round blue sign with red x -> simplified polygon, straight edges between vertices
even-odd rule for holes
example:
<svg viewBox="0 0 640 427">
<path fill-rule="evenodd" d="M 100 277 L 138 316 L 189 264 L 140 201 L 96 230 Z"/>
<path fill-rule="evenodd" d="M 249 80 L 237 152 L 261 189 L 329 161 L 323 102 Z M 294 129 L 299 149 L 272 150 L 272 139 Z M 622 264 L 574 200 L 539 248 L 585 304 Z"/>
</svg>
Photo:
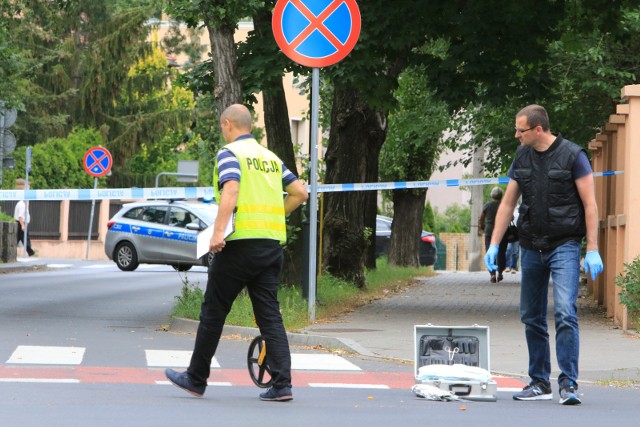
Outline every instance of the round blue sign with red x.
<svg viewBox="0 0 640 427">
<path fill-rule="evenodd" d="M 110 171 L 112 164 L 112 157 L 110 153 L 106 148 L 98 146 L 89 149 L 86 153 L 83 160 L 83 167 L 88 174 L 95 177 L 101 177 L 105 175 Z"/>
<path fill-rule="evenodd" d="M 361 23 L 360 12 L 355 0 L 278 0 L 273 13 L 272 28 L 276 42 L 285 55 L 299 64 L 310 67 L 323 67 L 335 64 L 347 56 L 356 44 L 360 33 Z"/>
</svg>

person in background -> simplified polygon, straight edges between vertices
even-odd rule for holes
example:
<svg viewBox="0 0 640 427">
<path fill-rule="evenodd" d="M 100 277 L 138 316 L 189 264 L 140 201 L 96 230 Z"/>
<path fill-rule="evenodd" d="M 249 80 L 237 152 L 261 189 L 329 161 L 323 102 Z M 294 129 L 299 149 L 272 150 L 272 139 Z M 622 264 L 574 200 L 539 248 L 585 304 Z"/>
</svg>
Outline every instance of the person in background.
<svg viewBox="0 0 640 427">
<path fill-rule="evenodd" d="M 214 191 L 219 207 L 209 248 L 216 255 L 208 271 L 208 280 L 192 357 L 187 371 L 180 373 L 168 368 L 165 373 L 170 382 L 193 395 L 202 396 L 207 386 L 211 362 L 218 345 L 226 318 L 238 294 L 246 287 L 252 303 L 255 319 L 267 349 L 266 357 L 274 385 L 259 396 L 266 401 L 288 401 L 293 399 L 291 387 L 291 355 L 277 297 L 283 260 L 283 244 L 287 241 L 285 215 L 296 209 L 309 198 L 306 188 L 275 154 L 257 142 L 252 135 L 252 117 L 247 107 L 235 103 L 221 114 L 220 123 L 223 137 L 227 144 L 219 151 L 214 170 Z M 225 230 L 235 211 L 235 230 L 225 239 Z M 286 195 L 283 199 L 283 188 Z"/>
<path fill-rule="evenodd" d="M 585 149 L 551 131 L 548 113 L 541 105 L 530 105 L 517 112 L 515 119 L 515 136 L 521 142 L 508 173 L 510 180 L 496 218 L 490 247 L 485 256 L 485 263 L 490 272 L 499 268 L 495 264 L 501 238 L 510 222 L 518 199 L 522 196 L 518 229 L 521 248 L 521 277 L 520 318 L 524 325 L 529 357 L 528 373 L 531 381 L 523 390 L 514 394 L 513 399 L 522 401 L 551 400 L 553 396 L 550 381 L 551 368 L 549 336 L 547 322 L 549 279 L 553 281 L 553 305 L 555 325 L 556 356 L 560 373 L 558 377 L 560 405 L 574 405 L 582 403 L 578 392 L 579 332 L 577 312 L 577 301 L 579 290 L 582 241 L 586 235 L 585 272 L 590 273 L 592 281 L 603 271 L 603 263 L 598 250 L 598 215 L 592 170 Z"/>
<path fill-rule="evenodd" d="M 505 273 L 510 272 L 513 274 L 516 274 L 518 270 L 519 255 L 520 249 L 519 241 L 518 241 L 508 243 L 506 255 L 506 266 Z M 519 205 L 517 205 L 514 211 L 513 218 L 514 224 L 517 224 L 519 213 Z"/>
<path fill-rule="evenodd" d="M 485 250 L 489 249 L 491 238 L 493 232 L 496 215 L 503 196 L 503 190 L 499 187 L 494 187 L 491 191 L 491 200 L 484 205 L 479 219 L 478 228 L 478 233 L 481 234 L 484 232 L 485 246 Z M 503 274 L 502 274 L 506 267 L 506 257 L 507 245 L 508 243 L 504 235 L 499 245 L 498 258 L 498 263 L 497 276 L 496 274 L 496 270 L 492 271 L 490 269 L 490 282 L 495 283 L 503 280 Z"/>
<path fill-rule="evenodd" d="M 20 200 L 15 206 L 14 211 L 14 218 L 18 223 L 17 244 L 22 243 L 29 257 L 36 255 L 36 254 L 31 245 L 31 239 L 27 231 L 26 242 L 25 241 L 25 229 L 30 221 L 30 214 L 28 209 L 28 205 L 24 200 Z M 16 181 L 16 190 L 23 190 L 27 189 L 25 180 L 19 177 Z"/>
</svg>

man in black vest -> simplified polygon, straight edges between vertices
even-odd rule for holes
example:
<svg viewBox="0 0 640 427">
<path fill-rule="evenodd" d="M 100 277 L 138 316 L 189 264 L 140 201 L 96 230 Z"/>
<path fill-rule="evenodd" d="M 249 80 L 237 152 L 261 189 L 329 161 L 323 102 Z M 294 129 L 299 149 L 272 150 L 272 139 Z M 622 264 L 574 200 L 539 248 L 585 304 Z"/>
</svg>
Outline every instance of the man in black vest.
<svg viewBox="0 0 640 427">
<path fill-rule="evenodd" d="M 521 284 L 520 317 L 524 324 L 529 356 L 529 375 L 532 381 L 522 391 L 513 395 L 514 400 L 549 400 L 553 398 L 549 379 L 551 370 L 549 337 L 547 327 L 547 307 L 549 278 L 553 280 L 554 313 L 556 332 L 556 357 L 561 372 L 558 378 L 561 405 L 573 405 L 581 403 L 577 390 L 579 347 L 579 333 L 576 302 L 579 288 L 582 238 L 586 237 L 585 271 L 591 274 L 592 280 L 604 269 L 597 245 L 598 216 L 592 171 L 585 150 L 558 134 L 551 134 L 548 115 L 541 105 L 529 105 L 516 114 L 515 137 L 521 141 L 508 174 L 510 179 L 496 218 L 490 246 L 485 257 L 485 263 L 489 271 L 497 270 L 496 257 L 501 239 L 511 219 L 518 200 L 522 194 L 517 225 L 521 250 Z"/>
</svg>

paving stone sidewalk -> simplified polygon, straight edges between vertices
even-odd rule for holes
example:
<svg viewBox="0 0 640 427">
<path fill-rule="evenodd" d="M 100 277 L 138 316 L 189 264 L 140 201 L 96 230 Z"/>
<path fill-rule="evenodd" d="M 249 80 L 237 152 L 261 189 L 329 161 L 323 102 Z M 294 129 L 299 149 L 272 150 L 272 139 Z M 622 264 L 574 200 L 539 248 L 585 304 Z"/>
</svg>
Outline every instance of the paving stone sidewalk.
<svg viewBox="0 0 640 427">
<path fill-rule="evenodd" d="M 438 272 L 435 276 L 421 279 L 418 284 L 401 292 L 362 307 L 329 323 L 318 323 L 306 328 L 305 333 L 322 335 L 337 338 L 354 343 L 365 351 L 383 357 L 413 361 L 415 357 L 414 325 L 465 326 L 477 324 L 490 327 L 490 364 L 492 372 L 527 377 L 528 359 L 523 325 L 519 322 L 519 286 L 520 274 L 505 274 L 505 280 L 495 284 L 489 282 L 489 275 L 485 272 Z M 640 335 L 633 333 L 625 333 L 607 319 L 601 308 L 594 304 L 588 296 L 581 295 L 578 302 L 581 339 L 580 381 L 611 380 L 615 379 L 640 381 Z M 549 317 L 552 359 L 552 374 L 555 378 L 559 373 L 555 358 L 553 306 L 551 297 L 549 307 Z"/>
</svg>

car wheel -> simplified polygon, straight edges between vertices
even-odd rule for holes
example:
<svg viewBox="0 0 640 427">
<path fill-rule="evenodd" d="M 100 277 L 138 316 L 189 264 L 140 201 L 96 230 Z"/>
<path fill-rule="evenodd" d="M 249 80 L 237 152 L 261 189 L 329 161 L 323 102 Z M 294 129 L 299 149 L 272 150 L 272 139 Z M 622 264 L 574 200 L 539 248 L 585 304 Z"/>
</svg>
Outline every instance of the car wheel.
<svg viewBox="0 0 640 427">
<path fill-rule="evenodd" d="M 192 265 L 186 264 L 178 264 L 176 265 L 172 265 L 172 266 L 176 271 L 183 272 L 189 271 L 192 267 Z"/>
<path fill-rule="evenodd" d="M 215 257 L 215 253 L 213 252 L 208 252 L 206 255 L 202 256 L 201 261 L 203 266 L 209 268 L 213 262 L 213 261 Z"/>
<path fill-rule="evenodd" d="M 123 271 L 134 271 L 139 265 L 137 253 L 135 249 L 131 243 L 127 242 L 123 242 L 116 247 L 114 259 L 119 269 Z"/>
</svg>

